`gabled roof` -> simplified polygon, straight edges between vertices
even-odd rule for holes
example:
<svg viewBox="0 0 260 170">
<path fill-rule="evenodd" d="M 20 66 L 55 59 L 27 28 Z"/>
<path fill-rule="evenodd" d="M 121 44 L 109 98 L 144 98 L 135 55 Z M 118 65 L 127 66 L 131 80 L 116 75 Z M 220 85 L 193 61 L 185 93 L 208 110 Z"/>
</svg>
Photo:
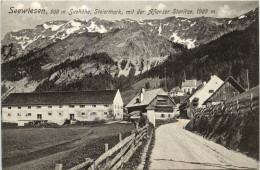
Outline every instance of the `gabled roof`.
<svg viewBox="0 0 260 170">
<path fill-rule="evenodd" d="M 211 98 L 216 93 L 228 82 L 237 90 L 238 90 L 240 94 L 241 93 L 245 92 L 245 89 L 235 80 L 234 79 L 232 76 L 229 76 L 220 87 L 216 90 L 215 91 L 206 101 L 204 101 L 203 105 L 207 103 Z"/>
<path fill-rule="evenodd" d="M 139 102 L 141 103 L 136 103 L 137 98 L 140 98 L 140 94 L 142 93 L 137 94 L 126 106 L 126 107 L 130 107 L 141 106 L 149 105 L 152 100 L 158 95 L 161 95 L 168 96 L 164 90 L 160 88 L 159 89 L 149 90 L 144 92 L 143 95 L 144 95 L 143 97 L 143 101 Z"/>
<path fill-rule="evenodd" d="M 177 86 L 173 88 L 172 88 L 170 92 L 184 92 L 179 88 L 181 87 Z"/>
<path fill-rule="evenodd" d="M 254 97 L 258 97 L 257 96 L 259 97 L 259 85 L 255 87 L 250 89 L 249 90 L 238 95 L 233 97 L 234 98 L 232 98 L 227 101 L 232 101 L 239 100 L 247 98 L 250 98 L 252 93 Z"/>
<path fill-rule="evenodd" d="M 211 75 L 211 79 L 206 83 L 208 84 L 206 84 L 195 92 L 195 93 L 188 98 L 187 97 L 186 101 L 190 100 L 191 101 L 194 99 L 192 98 L 199 97 L 205 97 L 205 94 L 202 94 L 203 90 L 206 89 L 206 88 L 211 86 L 212 82 L 218 82 L 222 84 L 220 85 L 215 85 L 214 83 L 214 87 L 220 86 L 224 83 L 223 82 L 220 78 L 215 75 L 213 75 L 212 77 Z M 213 95 L 211 93 L 203 102 L 211 96 Z"/>
<path fill-rule="evenodd" d="M 108 104 L 112 104 L 114 99 L 117 92 L 117 90 L 99 90 L 97 91 L 72 91 L 66 92 L 62 91 L 50 92 L 25 93 L 13 93 L 8 96 L 3 102 L 2 100 L 2 105 L 16 105 L 20 106 L 25 105 L 48 105 L 48 104 L 52 105 L 73 104 L 103 104 L 101 103 Z"/>
<path fill-rule="evenodd" d="M 201 84 L 203 83 L 199 80 L 198 81 L 195 79 L 191 79 L 193 80 L 186 80 L 183 82 L 182 83 L 182 87 L 196 87 L 200 85 Z"/>
</svg>

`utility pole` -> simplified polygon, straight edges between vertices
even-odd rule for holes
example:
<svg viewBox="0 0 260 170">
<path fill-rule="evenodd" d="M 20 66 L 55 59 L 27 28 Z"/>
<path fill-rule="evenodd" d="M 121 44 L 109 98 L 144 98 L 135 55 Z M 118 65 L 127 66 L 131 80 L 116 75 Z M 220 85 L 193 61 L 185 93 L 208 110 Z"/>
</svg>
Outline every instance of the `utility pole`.
<svg viewBox="0 0 260 170">
<path fill-rule="evenodd" d="M 167 90 L 166 77 L 166 68 L 164 68 L 165 76 L 165 90 Z"/>
<path fill-rule="evenodd" d="M 248 73 L 249 75 L 248 70 L 249 69 L 246 69 L 247 77 L 247 81 L 248 91 L 249 89 L 249 78 Z"/>
</svg>

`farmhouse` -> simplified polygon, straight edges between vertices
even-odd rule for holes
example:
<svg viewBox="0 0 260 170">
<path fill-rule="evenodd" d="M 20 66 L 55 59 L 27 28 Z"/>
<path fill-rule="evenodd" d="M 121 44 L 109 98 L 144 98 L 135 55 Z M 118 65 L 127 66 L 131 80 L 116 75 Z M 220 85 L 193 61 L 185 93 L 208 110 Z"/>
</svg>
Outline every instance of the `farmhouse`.
<svg viewBox="0 0 260 170">
<path fill-rule="evenodd" d="M 212 105 L 215 105 L 228 100 L 235 96 L 236 96 L 241 93 L 245 92 L 245 89 L 237 82 L 231 77 L 232 76 L 228 77 L 222 85 L 203 103 L 203 105 L 206 105 L 208 107 Z"/>
<path fill-rule="evenodd" d="M 212 75 L 210 80 L 202 87 L 199 89 L 192 95 L 183 103 L 179 106 L 181 114 L 180 112 L 181 117 L 186 117 L 191 118 L 193 117 L 192 113 L 193 109 L 197 108 L 198 107 L 203 107 L 203 103 L 223 84 L 223 82 L 220 78 L 215 75 Z"/>
<path fill-rule="evenodd" d="M 142 88 L 141 92 L 134 97 L 127 105 L 126 108 L 127 108 L 129 113 L 135 112 L 139 112 L 146 113 L 148 117 L 149 121 L 151 116 L 155 116 L 155 119 L 164 119 L 171 118 L 175 116 L 174 110 L 176 105 L 174 101 L 170 98 L 164 90 L 160 88 L 158 89 L 150 90 L 146 90 Z"/>
<path fill-rule="evenodd" d="M 190 94 L 195 91 L 197 87 L 201 85 L 203 83 L 199 80 L 194 79 L 190 80 L 185 80 L 183 83 L 182 81 L 181 90 L 182 91 L 185 93 Z"/>
<path fill-rule="evenodd" d="M 8 96 L 2 103 L 2 122 L 7 122 L 18 123 L 19 126 L 22 126 L 26 123 L 36 123 L 45 122 L 56 123 L 60 125 L 64 124 L 65 120 L 82 121 L 95 121 L 95 120 L 115 118 L 116 119 L 123 119 L 123 101 L 119 90 L 100 90 L 98 91 L 91 91 L 51 92 L 27 93 L 13 93 Z"/>
</svg>

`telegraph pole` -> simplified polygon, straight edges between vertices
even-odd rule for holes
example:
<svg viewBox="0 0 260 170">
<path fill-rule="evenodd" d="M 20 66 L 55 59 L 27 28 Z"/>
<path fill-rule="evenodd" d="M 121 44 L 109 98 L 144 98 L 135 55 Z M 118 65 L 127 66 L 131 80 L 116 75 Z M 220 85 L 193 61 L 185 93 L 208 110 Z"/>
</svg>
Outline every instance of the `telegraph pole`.
<svg viewBox="0 0 260 170">
<path fill-rule="evenodd" d="M 164 68 L 165 76 L 165 90 L 167 90 L 166 77 L 166 68 Z"/>
<path fill-rule="evenodd" d="M 248 70 L 247 68 L 246 70 L 247 77 L 247 81 L 248 91 L 249 89 L 249 78 L 248 73 L 249 75 Z"/>
</svg>

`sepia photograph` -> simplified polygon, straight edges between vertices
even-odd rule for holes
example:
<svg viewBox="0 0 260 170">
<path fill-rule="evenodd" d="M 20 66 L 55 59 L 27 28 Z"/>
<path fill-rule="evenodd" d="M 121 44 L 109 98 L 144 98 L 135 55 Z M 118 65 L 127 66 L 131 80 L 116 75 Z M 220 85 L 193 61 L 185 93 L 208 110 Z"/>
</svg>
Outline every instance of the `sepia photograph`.
<svg viewBox="0 0 260 170">
<path fill-rule="evenodd" d="M 259 31 L 259 1 L 184 1 L 170 0 L 162 1 L 16 1 L 1 0 L 1 7 L 1 170 L 102 170 L 117 169 L 121 170 L 222 169 L 259 169 Z"/>
</svg>

